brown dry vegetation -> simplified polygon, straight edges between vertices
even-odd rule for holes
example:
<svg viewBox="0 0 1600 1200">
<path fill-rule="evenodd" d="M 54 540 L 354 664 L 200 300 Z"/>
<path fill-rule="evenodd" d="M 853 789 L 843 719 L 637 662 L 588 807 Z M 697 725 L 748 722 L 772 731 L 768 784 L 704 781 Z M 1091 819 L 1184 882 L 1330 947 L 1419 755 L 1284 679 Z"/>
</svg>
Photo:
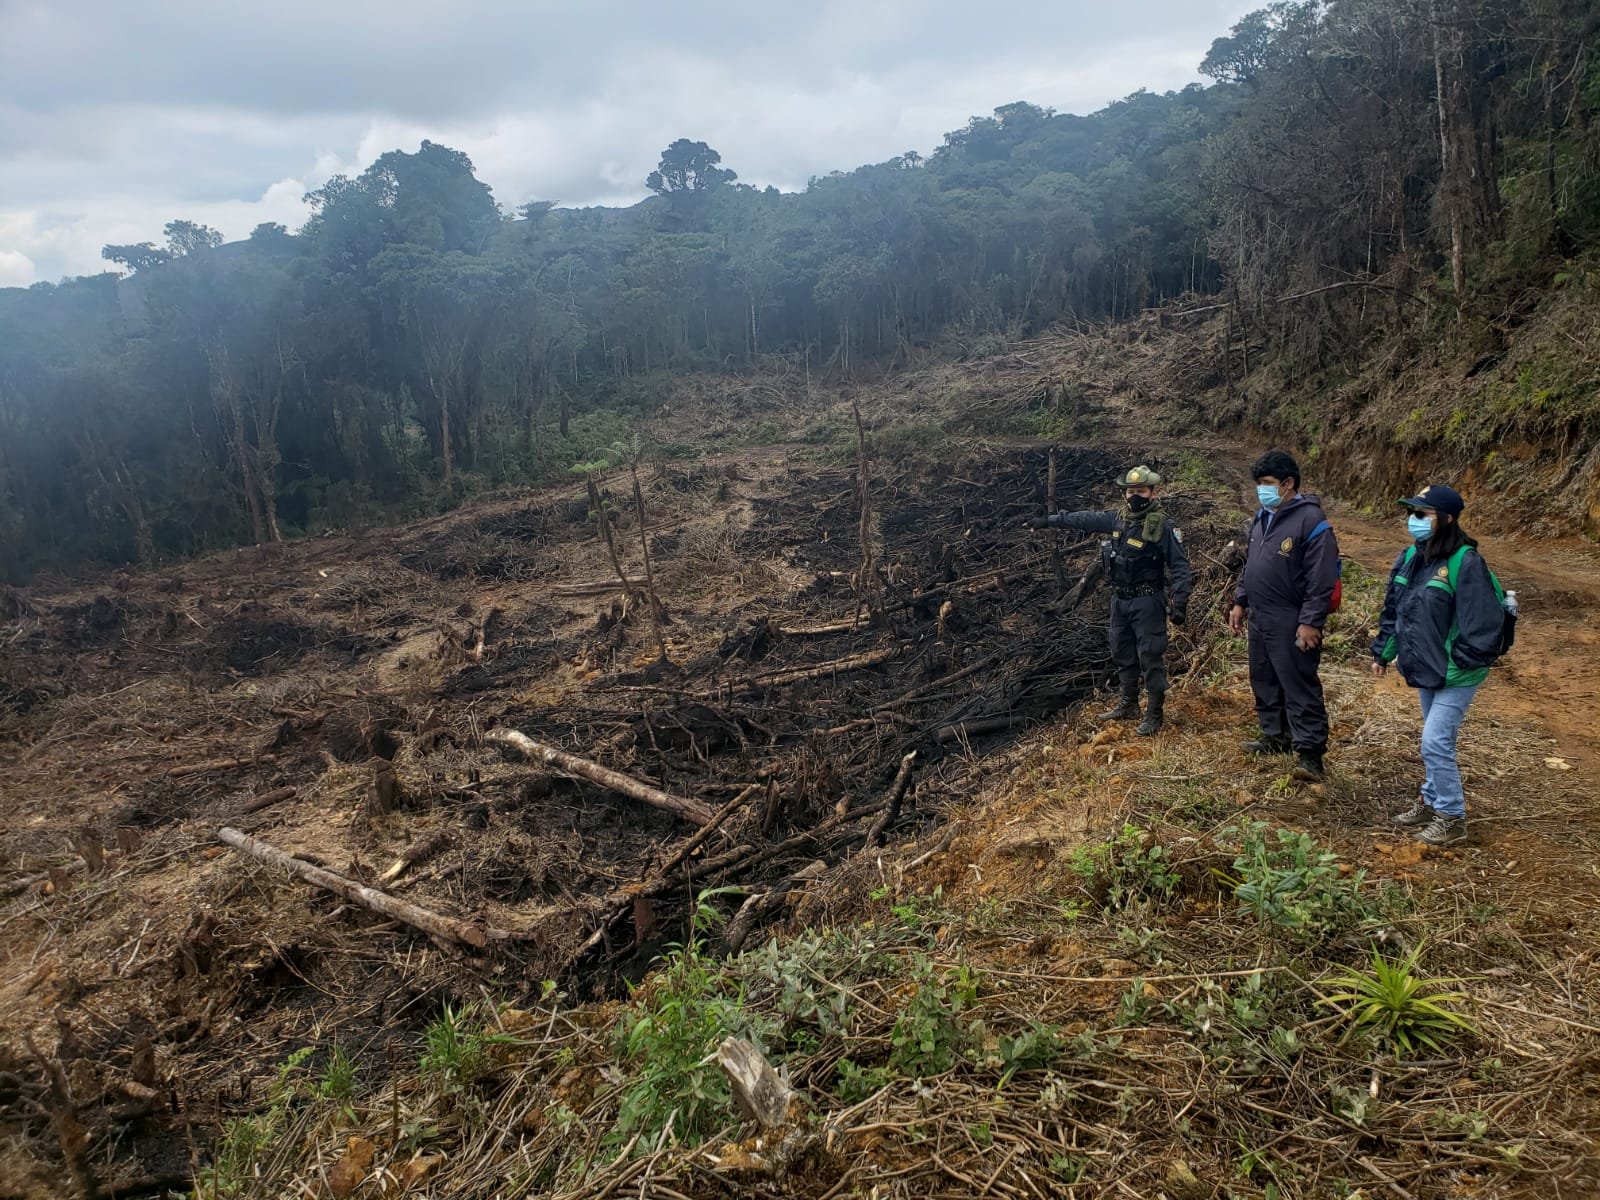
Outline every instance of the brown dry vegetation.
<svg viewBox="0 0 1600 1200">
<path fill-rule="evenodd" d="M 860 394 L 870 430 L 875 576 L 863 587 L 849 399 L 793 380 L 693 381 L 652 420 L 651 437 L 704 452 L 645 471 L 646 537 L 669 618 L 663 667 L 643 601 L 605 583 L 612 574 L 581 486 L 498 499 L 422 524 L 11 595 L 0 613 L 0 758 L 6 838 L 0 949 L 0 1194 L 34 1197 L 97 1185 L 118 1196 L 200 1186 L 200 1195 L 685 1195 L 1582 1196 L 1596 1193 L 1596 818 L 1584 709 L 1546 703 L 1553 681 L 1594 678 L 1598 567 L 1589 549 L 1485 545 L 1527 613 L 1517 651 L 1482 696 L 1462 740 L 1476 832 L 1471 847 L 1426 855 L 1383 822 L 1419 779 L 1410 695 L 1364 676 L 1360 654 L 1392 532 L 1341 513 L 1353 588 L 1329 642 L 1335 767 L 1325 787 L 1291 785 L 1282 762 L 1245 760 L 1234 747 L 1251 723 L 1240 648 L 1217 624 L 1239 449 L 1149 421 L 1217 381 L 1200 334 L 1151 329 L 1037 340 L 995 359 L 915 370 Z M 1017 527 L 1043 500 L 1041 433 L 1062 443 L 1063 504 L 1102 502 L 1109 467 L 1129 455 L 1159 458 L 1205 582 L 1175 651 L 1182 664 L 1171 730 L 1151 744 L 1093 726 L 1073 707 L 1103 674 L 1099 596 L 1056 616 L 1045 542 Z M 1332 973 L 1364 967 L 1372 949 L 1421 952 L 1421 973 L 1459 979 L 1471 1028 L 1422 1056 L 1350 1033 L 1326 997 Z M 408 901 L 513 938 L 481 952 L 428 938 L 217 845 L 224 824 L 367 883 L 421 841 L 437 851 L 388 888 Z M 755 1035 L 814 1105 L 783 1173 L 741 1132 L 706 1056 L 725 1033 Z M 671 870 L 693 827 L 602 789 L 504 759 L 484 734 L 511 727 L 722 809 L 725 822 Z M 1300 832 L 1334 857 L 1319 874 L 1327 909 L 1306 926 L 1240 913 L 1236 856 Z M 627 572 L 643 568 L 626 471 L 604 480 Z M 890 783 L 907 751 L 919 752 L 911 795 L 879 834 Z M 873 665 L 784 683 L 782 673 L 866 654 Z M 729 917 L 744 908 L 743 954 L 723 959 Z M 1070 582 L 1092 553 L 1070 547 Z"/>
</svg>

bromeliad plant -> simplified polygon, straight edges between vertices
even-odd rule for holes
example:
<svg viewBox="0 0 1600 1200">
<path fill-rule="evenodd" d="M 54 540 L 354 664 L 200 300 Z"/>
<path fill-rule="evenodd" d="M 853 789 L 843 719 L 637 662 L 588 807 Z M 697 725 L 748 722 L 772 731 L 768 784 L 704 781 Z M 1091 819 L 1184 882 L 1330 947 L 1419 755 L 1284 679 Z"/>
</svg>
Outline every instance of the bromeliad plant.
<svg viewBox="0 0 1600 1200">
<path fill-rule="evenodd" d="M 1469 1019 L 1455 1008 L 1469 999 L 1465 992 L 1445 990 L 1455 979 L 1421 977 L 1416 971 L 1422 949 L 1420 945 L 1399 962 L 1386 959 L 1374 948 L 1371 972 L 1349 971 L 1331 980 L 1336 990 L 1323 1001 L 1341 1012 L 1347 1022 L 1346 1037 L 1358 1030 L 1369 1030 L 1402 1055 L 1411 1055 L 1423 1048 L 1438 1053 L 1458 1035 L 1476 1033 Z"/>
</svg>

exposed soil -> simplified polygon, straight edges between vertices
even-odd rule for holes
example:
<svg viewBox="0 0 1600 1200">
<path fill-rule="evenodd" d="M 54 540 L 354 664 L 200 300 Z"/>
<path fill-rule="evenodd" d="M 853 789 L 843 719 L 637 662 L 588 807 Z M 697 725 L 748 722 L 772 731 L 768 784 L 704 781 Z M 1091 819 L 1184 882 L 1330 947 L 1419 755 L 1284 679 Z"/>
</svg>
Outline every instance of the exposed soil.
<svg viewBox="0 0 1600 1200">
<path fill-rule="evenodd" d="M 380 1079 L 448 1000 L 536 998 L 555 979 L 573 1002 L 619 996 L 683 930 L 696 891 L 721 884 L 774 889 L 764 923 L 866 911 L 890 876 L 873 841 L 904 848 L 892 887 L 940 888 L 951 904 L 1037 905 L 1069 892 L 1067 854 L 1160 795 L 1307 828 L 1378 875 L 1519 917 L 1517 969 L 1527 1005 L 1563 1005 L 1550 1044 L 1600 1022 L 1579 1001 L 1594 969 L 1600 832 L 1590 700 L 1600 669 L 1600 554 L 1588 545 L 1485 541 L 1484 553 L 1523 602 L 1517 649 L 1481 694 L 1462 740 L 1476 836 L 1466 849 L 1422 853 L 1383 820 L 1417 785 L 1415 706 L 1402 684 L 1369 680 L 1361 651 L 1372 612 L 1346 611 L 1329 643 L 1335 768 L 1325 786 L 1293 787 L 1277 763 L 1243 760 L 1234 743 L 1251 727 L 1248 691 L 1217 627 L 1230 573 L 1218 560 L 1239 516 L 1228 488 L 1193 477 L 1168 499 L 1203 577 L 1189 626 L 1175 637 L 1174 728 L 1153 746 L 1089 727 L 1075 707 L 1105 681 L 1104 589 L 1057 611 L 1049 541 L 1019 526 L 1044 503 L 1044 446 L 969 438 L 871 466 L 870 581 L 864 584 L 855 470 L 796 444 L 646 471 L 646 534 L 666 616 L 667 664 L 658 660 L 647 598 L 617 585 L 581 487 L 488 502 L 409 527 L 216 556 L 170 569 L 9 596 L 0 630 L 0 904 L 0 1197 L 61 1195 L 65 1170 L 41 1061 L 61 1063 L 94 1171 L 120 1194 L 181 1184 L 229 1117 L 256 1110 L 273 1071 L 297 1048 L 341 1046 Z M 469 926 L 508 933 L 485 948 L 440 941 L 245 858 L 216 841 L 225 824 L 368 885 L 420 843 L 434 850 L 383 890 Z M 504 753 L 486 734 L 512 728 L 720 812 L 720 825 L 690 854 L 691 823 Z M 1061 507 L 1101 505 L 1112 468 L 1152 449 L 1087 438 L 1058 448 Z M 1550 1103 L 1560 1146 L 1531 1156 L 1553 1178 L 1582 1131 L 1594 1060 L 1576 1055 Z M 1396 526 L 1335 510 L 1347 557 L 1381 574 L 1397 549 Z M 642 574 L 637 514 L 625 472 L 603 483 L 625 573 Z M 950 427 L 978 428 L 996 405 L 1033 402 L 1035 365 L 1025 360 Z M 1207 463 L 1231 478 L 1238 448 L 1184 441 L 1154 455 L 1170 475 Z M 1079 424 L 1122 416 L 1128 395 L 1089 387 Z M 1092 542 L 1062 544 L 1068 594 L 1095 557 Z M 837 408 L 791 412 L 798 436 L 846 424 Z M 914 750 L 914 784 L 903 807 L 884 809 L 892 779 Z M 783 886 L 817 860 L 836 868 L 810 896 Z M 1074 960 L 1065 939 L 1047 940 L 1068 975 L 1121 974 Z M 919 389 L 907 382 L 883 402 L 919 416 Z M 1560 991 L 1542 990 L 1553 960 L 1567 964 Z M 1508 1098 L 1499 1117 L 1510 1127 L 1525 1116 Z M 1486 947 L 1473 970 L 1506 965 Z M 1543 1195 L 1517 1184 L 1481 1195 Z"/>
</svg>

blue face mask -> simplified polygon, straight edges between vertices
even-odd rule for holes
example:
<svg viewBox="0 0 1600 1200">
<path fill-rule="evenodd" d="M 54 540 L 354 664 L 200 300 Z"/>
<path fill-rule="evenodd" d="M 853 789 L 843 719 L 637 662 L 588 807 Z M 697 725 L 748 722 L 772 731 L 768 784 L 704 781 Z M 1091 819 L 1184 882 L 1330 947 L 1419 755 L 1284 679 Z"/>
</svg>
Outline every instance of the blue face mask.
<svg viewBox="0 0 1600 1200">
<path fill-rule="evenodd" d="M 1432 519 L 1413 514 L 1407 517 L 1407 524 L 1408 532 L 1415 541 L 1420 542 L 1426 541 L 1433 535 L 1435 527 Z"/>
<path fill-rule="evenodd" d="M 1258 501 L 1263 508 L 1269 510 L 1274 510 L 1282 503 L 1282 497 L 1280 489 L 1277 485 L 1257 484 Z"/>
</svg>

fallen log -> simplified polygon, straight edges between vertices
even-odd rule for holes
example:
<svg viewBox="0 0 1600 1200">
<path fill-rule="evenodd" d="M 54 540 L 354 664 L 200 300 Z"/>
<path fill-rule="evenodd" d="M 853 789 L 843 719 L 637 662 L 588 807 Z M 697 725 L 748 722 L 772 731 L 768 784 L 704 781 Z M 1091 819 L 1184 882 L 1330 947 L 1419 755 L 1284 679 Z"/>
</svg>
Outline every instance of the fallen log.
<svg viewBox="0 0 1600 1200">
<path fill-rule="evenodd" d="M 559 773 L 588 781 L 680 817 L 703 827 L 713 819 L 714 813 L 708 806 L 693 798 L 673 795 L 629 776 L 536 740 L 514 730 L 494 730 L 485 735 L 486 741 L 509 747 L 527 758 L 541 761 Z"/>
<path fill-rule="evenodd" d="M 80 859 L 60 867 L 55 867 L 12 880 L 0 887 L 0 897 L 11 897 L 52 879 L 52 871 L 67 875 L 84 869 L 87 864 Z"/>
<path fill-rule="evenodd" d="M 501 940 L 512 939 L 516 935 L 436 913 L 378 891 L 294 857 L 271 845 L 229 827 L 223 827 L 218 834 L 219 840 L 258 860 L 278 867 L 304 881 L 333 892 L 347 900 L 399 921 L 438 939 L 479 948 L 485 946 L 491 937 Z"/>
</svg>

